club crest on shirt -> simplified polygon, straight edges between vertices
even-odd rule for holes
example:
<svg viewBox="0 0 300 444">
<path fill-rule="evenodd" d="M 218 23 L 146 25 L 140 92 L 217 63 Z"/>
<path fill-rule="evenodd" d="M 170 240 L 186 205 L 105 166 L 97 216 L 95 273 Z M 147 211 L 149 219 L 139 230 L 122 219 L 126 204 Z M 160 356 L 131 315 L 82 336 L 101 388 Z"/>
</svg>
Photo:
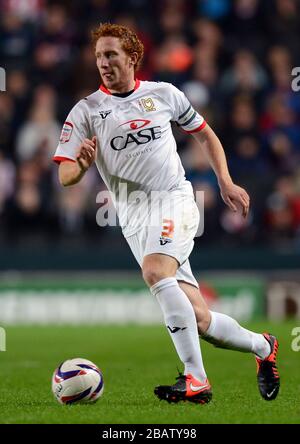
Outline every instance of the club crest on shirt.
<svg viewBox="0 0 300 444">
<path fill-rule="evenodd" d="M 141 101 L 143 107 L 145 111 L 156 111 L 155 105 L 152 98 L 142 98 Z"/>
<path fill-rule="evenodd" d="M 66 121 L 63 126 L 59 142 L 61 143 L 65 143 L 69 141 L 71 137 L 73 129 L 73 124 L 70 122 L 68 122 Z"/>
</svg>

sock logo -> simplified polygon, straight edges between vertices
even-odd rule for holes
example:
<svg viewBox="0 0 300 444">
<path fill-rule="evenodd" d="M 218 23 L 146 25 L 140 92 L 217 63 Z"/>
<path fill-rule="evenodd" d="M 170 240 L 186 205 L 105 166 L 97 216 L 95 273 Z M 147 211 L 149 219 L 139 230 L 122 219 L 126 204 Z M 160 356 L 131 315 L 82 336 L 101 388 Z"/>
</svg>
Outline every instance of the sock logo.
<svg viewBox="0 0 300 444">
<path fill-rule="evenodd" d="M 188 327 L 179 328 L 181 327 L 174 327 L 172 328 L 169 326 L 166 327 L 170 330 L 171 333 L 175 333 L 180 330 L 184 330 Z"/>
</svg>

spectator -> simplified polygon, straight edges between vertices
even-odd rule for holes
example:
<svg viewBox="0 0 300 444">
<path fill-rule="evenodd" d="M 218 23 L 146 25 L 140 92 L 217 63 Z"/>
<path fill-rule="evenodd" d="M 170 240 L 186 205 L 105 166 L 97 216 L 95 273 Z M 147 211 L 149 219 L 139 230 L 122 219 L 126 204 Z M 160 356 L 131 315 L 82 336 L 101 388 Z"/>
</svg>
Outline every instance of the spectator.
<svg viewBox="0 0 300 444">
<path fill-rule="evenodd" d="M 4 153 L 0 151 L 0 214 L 2 216 L 6 201 L 13 195 L 15 186 L 15 167 L 12 161 L 4 157 Z"/>
<path fill-rule="evenodd" d="M 224 94 L 228 96 L 242 92 L 251 94 L 255 96 L 266 88 L 268 79 L 265 71 L 257 61 L 254 55 L 250 51 L 244 50 L 240 50 L 235 53 L 233 67 L 229 68 L 224 74 L 221 80 L 221 87 Z"/>
<path fill-rule="evenodd" d="M 39 149 L 47 149 L 47 156 L 50 160 L 51 156 L 59 138 L 60 132 L 60 124 L 55 119 L 55 93 L 53 89 L 45 85 L 38 88 L 35 94 L 35 101 L 31 110 L 29 119 L 20 129 L 17 140 L 17 156 L 20 161 L 31 160 Z"/>
<path fill-rule="evenodd" d="M 182 131 L 175 131 L 177 142 L 188 176 L 195 188 L 205 190 L 205 203 L 206 232 L 202 238 L 218 243 L 258 242 L 293 246 L 299 237 L 300 151 L 300 93 L 291 90 L 291 70 L 297 65 L 300 55 L 298 32 L 300 20 L 299 2 L 295 0 L 271 0 L 265 3 L 254 0 L 215 1 L 197 0 L 187 2 L 183 0 L 135 0 L 123 1 L 93 0 L 68 2 L 68 10 L 63 3 L 32 0 L 30 4 L 17 0 L 0 1 L 0 48 L 1 66 L 5 67 L 7 75 L 7 91 L 0 94 L 0 205 L 4 233 L 14 230 L 20 233 L 20 240 L 37 231 L 48 233 L 54 230 L 67 236 L 85 236 L 83 227 L 87 227 L 91 236 L 97 236 L 95 190 L 101 186 L 92 175 L 83 187 L 63 196 L 67 214 L 63 216 L 50 160 L 59 138 L 61 126 L 71 105 L 99 87 L 93 49 L 89 42 L 89 32 L 84 31 L 100 21 L 116 21 L 134 28 L 146 47 L 147 58 L 137 77 L 169 81 L 180 87 L 186 94 L 194 107 L 217 129 L 226 151 L 233 176 L 251 193 L 252 211 L 249 225 L 241 226 L 239 220 L 231 220 L 215 196 L 217 185 L 207 167 L 207 160 Z M 95 201 L 94 213 L 87 209 L 86 201 Z M 220 224 L 224 235 L 218 237 Z"/>
</svg>

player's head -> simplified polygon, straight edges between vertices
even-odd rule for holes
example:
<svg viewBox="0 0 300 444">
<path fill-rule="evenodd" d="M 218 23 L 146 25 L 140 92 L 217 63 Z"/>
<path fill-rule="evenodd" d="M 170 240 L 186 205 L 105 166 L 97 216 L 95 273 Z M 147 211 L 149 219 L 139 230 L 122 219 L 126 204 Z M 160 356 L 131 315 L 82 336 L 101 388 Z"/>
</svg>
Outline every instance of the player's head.
<svg viewBox="0 0 300 444">
<path fill-rule="evenodd" d="M 129 79 L 134 78 L 134 73 L 139 67 L 141 63 L 144 51 L 143 45 L 135 33 L 127 27 L 114 24 L 106 23 L 101 25 L 92 32 L 92 41 L 94 45 L 98 69 L 103 83 L 109 89 L 114 89 L 118 90 L 120 84 L 125 83 Z"/>
</svg>

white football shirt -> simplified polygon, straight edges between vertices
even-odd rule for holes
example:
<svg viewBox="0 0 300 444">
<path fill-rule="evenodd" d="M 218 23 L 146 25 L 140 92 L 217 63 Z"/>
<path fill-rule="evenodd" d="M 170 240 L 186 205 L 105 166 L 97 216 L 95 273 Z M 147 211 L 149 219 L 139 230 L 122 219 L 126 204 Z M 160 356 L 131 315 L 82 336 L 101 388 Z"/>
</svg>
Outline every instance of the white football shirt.
<svg viewBox="0 0 300 444">
<path fill-rule="evenodd" d="M 177 149 L 171 126 L 171 121 L 176 122 L 185 132 L 190 133 L 201 131 L 205 126 L 206 122 L 193 108 L 184 94 L 171 84 L 163 82 L 140 81 L 136 79 L 134 91 L 128 97 L 120 97 L 113 95 L 102 85 L 99 90 L 78 102 L 70 112 L 63 127 L 60 140 L 53 161 L 60 162 L 66 160 L 76 161 L 76 156 L 79 146 L 84 138 L 97 137 L 98 149 L 96 165 L 103 180 L 111 194 L 116 207 L 123 234 L 127 237 L 138 231 L 141 225 L 141 218 L 147 216 L 147 211 L 140 206 L 137 213 L 137 203 L 135 199 L 128 199 L 129 194 L 133 192 L 143 192 L 148 195 L 153 191 L 168 191 L 177 190 L 192 195 L 192 186 L 185 178 L 185 173 Z M 123 204 L 125 199 L 127 204 L 125 212 Z"/>
</svg>

